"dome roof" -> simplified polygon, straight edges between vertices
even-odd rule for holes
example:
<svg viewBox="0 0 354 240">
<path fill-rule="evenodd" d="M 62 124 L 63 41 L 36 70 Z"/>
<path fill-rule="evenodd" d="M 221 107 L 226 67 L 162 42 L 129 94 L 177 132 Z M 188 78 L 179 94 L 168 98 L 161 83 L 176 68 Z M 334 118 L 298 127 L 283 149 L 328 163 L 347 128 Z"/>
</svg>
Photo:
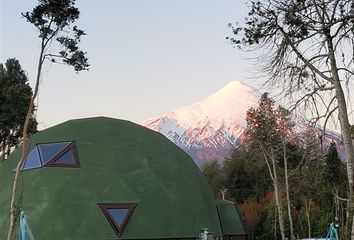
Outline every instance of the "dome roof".
<svg viewBox="0 0 354 240">
<path fill-rule="evenodd" d="M 68 121 L 37 133 L 29 141 L 29 150 L 42 147 L 47 143 L 73 142 L 73 151 L 77 152 L 78 164 L 71 167 L 55 167 L 57 162 L 51 161 L 53 165 L 23 171 L 23 175 L 20 186 L 19 204 L 27 215 L 27 221 L 36 239 L 116 239 L 117 233 L 110 223 L 104 208 L 105 204 L 121 204 L 128 207 L 131 215 L 117 216 L 118 222 L 125 217 L 125 228 L 120 230 L 118 234 L 122 239 L 183 238 L 195 238 L 203 227 L 218 236 L 222 235 L 214 198 L 201 172 L 190 157 L 161 134 L 127 121 L 101 117 Z M 0 168 L 0 239 L 5 239 L 8 223 L 12 183 L 14 175 L 13 171 L 20 156 L 20 149 L 16 149 Z"/>
<path fill-rule="evenodd" d="M 225 236 L 243 236 L 246 234 L 243 225 L 242 221 L 240 217 L 237 209 L 235 205 L 235 203 L 225 200 L 216 200 L 216 203 L 218 211 L 220 221 L 222 228 L 224 239 L 226 239 Z"/>
</svg>

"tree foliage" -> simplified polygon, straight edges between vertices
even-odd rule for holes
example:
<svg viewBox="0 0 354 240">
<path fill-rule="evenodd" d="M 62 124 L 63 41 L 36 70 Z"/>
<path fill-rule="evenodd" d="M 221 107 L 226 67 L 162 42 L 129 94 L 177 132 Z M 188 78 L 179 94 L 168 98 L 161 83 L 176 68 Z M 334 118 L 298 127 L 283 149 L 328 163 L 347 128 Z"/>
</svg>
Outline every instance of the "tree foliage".
<svg viewBox="0 0 354 240">
<path fill-rule="evenodd" d="M 247 146 L 257 149 L 262 153 L 262 157 L 268 168 L 268 172 L 273 184 L 275 200 L 279 222 L 279 226 L 281 239 L 285 239 L 286 232 L 285 234 L 284 218 L 281 200 L 282 194 L 282 189 L 280 183 L 280 175 L 278 172 L 278 161 L 277 157 L 281 152 L 284 165 L 285 190 L 287 202 L 289 202 L 288 206 L 291 239 L 295 239 L 293 228 L 293 224 L 290 206 L 290 200 L 288 182 L 288 173 L 286 147 L 287 138 L 292 134 L 293 122 L 291 121 L 290 112 L 280 106 L 276 107 L 273 99 L 269 98 L 268 93 L 264 93 L 261 97 L 258 107 L 249 109 L 246 114 L 246 122 L 247 124 L 245 132 Z"/>
<path fill-rule="evenodd" d="M 218 160 L 213 160 L 204 164 L 203 163 L 202 169 L 201 169 L 209 184 L 215 196 L 220 198 L 220 191 L 223 187 L 223 181 L 224 177 L 222 171 L 222 167 L 219 162 Z"/>
<path fill-rule="evenodd" d="M 311 115 L 312 121 L 316 122 L 324 118 L 323 124 L 325 129 L 329 118 L 335 113 L 339 121 L 345 153 L 349 196 L 349 215 L 354 217 L 354 181 L 353 176 L 354 150 L 351 138 L 351 127 L 348 116 L 349 112 L 347 103 L 353 90 L 354 64 L 354 5 L 352 0 L 251 0 L 250 5 L 250 11 L 242 26 L 230 25 L 235 36 L 229 38 L 234 45 L 244 49 L 259 50 L 258 60 L 262 60 L 257 63 L 268 76 L 267 83 L 274 87 L 277 87 L 281 95 L 290 97 L 293 101 L 292 109 L 299 108 L 305 109 L 307 114 Z M 354 224 L 351 224 L 351 239 L 354 239 Z"/>
<path fill-rule="evenodd" d="M 271 181 L 267 172 L 267 167 L 263 161 L 259 161 L 260 155 L 252 151 L 248 151 L 245 147 L 241 146 L 234 150 L 230 157 L 221 162 L 216 160 L 204 163 L 201 169 L 204 175 L 207 179 L 212 190 L 216 198 L 221 198 L 220 190 L 227 188 L 226 197 L 240 204 L 249 199 L 253 199 L 257 200 L 262 199 L 267 192 L 271 189 Z"/>
<path fill-rule="evenodd" d="M 301 129 L 294 130 L 294 124 L 291 119 L 289 112 L 277 105 L 268 95 L 264 94 L 261 98 L 258 107 L 250 109 L 247 113 L 247 121 L 246 136 L 241 146 L 235 149 L 231 156 L 223 161 L 211 164 L 213 171 L 203 169 L 206 176 L 214 181 L 212 187 L 217 196 L 221 196 L 218 191 L 222 185 L 228 189 L 227 198 L 236 201 L 239 205 L 245 222 L 249 239 L 271 239 L 291 236 L 290 218 L 292 221 L 294 238 L 302 238 L 321 237 L 325 235 L 328 224 L 338 218 L 340 234 L 343 239 L 347 239 L 345 224 L 347 216 L 345 199 L 348 195 L 345 190 L 347 186 L 345 169 L 339 159 L 334 145 L 328 145 L 318 137 L 318 129 L 300 122 Z M 279 213 L 279 209 L 286 209 L 289 205 L 290 210 L 283 212 L 284 235 L 281 233 Z M 288 194 L 286 194 L 286 167 L 289 171 L 288 178 Z M 343 198 L 340 202 L 334 193 Z M 276 194 L 278 194 L 278 201 L 274 201 Z M 284 164 L 284 151 L 287 165 Z M 335 182 L 335 192 L 332 186 Z"/>
<path fill-rule="evenodd" d="M 263 198 L 266 193 L 271 189 L 271 180 L 267 172 L 267 168 L 266 164 L 262 161 L 260 161 L 261 156 L 259 153 L 251 151 L 242 146 L 240 146 L 234 150 L 230 158 L 225 159 L 223 163 L 222 171 L 224 175 L 224 186 L 228 189 L 228 193 L 232 199 L 233 199 L 238 203 L 243 203 L 247 199 L 253 198 L 257 200 Z"/>
<path fill-rule="evenodd" d="M 38 30 L 40 42 L 40 48 L 37 72 L 33 94 L 30 100 L 27 113 L 23 127 L 22 150 L 21 158 L 18 163 L 16 169 L 13 186 L 10 207 L 10 224 L 8 232 L 7 240 L 13 240 L 14 236 L 14 232 L 16 224 L 20 206 L 17 195 L 18 191 L 18 186 L 21 174 L 21 168 L 26 158 L 27 150 L 27 145 L 28 131 L 30 124 L 30 119 L 34 109 L 34 103 L 38 93 L 39 84 L 42 72 L 43 65 L 47 59 L 53 63 L 61 63 L 67 65 L 72 66 L 77 73 L 83 70 L 88 70 L 89 65 L 86 53 L 79 48 L 81 37 L 85 35 L 84 31 L 79 29 L 74 23 L 79 19 L 80 11 L 75 6 L 75 0 L 39 0 L 37 5 L 30 11 L 21 14 L 22 16 Z"/>
<path fill-rule="evenodd" d="M 336 145 L 333 141 L 329 147 L 328 152 L 326 155 L 325 162 L 325 166 L 323 174 L 324 179 L 327 183 L 328 185 L 333 186 L 338 186 L 341 181 L 340 170 L 340 161 L 337 150 Z"/>
<path fill-rule="evenodd" d="M 247 127 L 245 132 L 246 138 L 246 143 L 251 147 L 261 147 L 265 150 L 274 148 L 275 151 L 280 146 L 287 136 L 291 134 L 293 124 L 290 118 L 290 112 L 284 108 L 280 106 L 276 107 L 274 100 L 269 97 L 268 93 L 264 93 L 261 97 L 259 101 L 259 106 L 256 108 L 252 108 L 247 111 L 246 117 Z"/>
<path fill-rule="evenodd" d="M 300 238 L 321 237 L 325 235 L 328 224 L 334 221 L 336 214 L 339 219 L 341 238 L 346 239 L 344 234 L 345 228 L 344 224 L 346 205 L 341 202 L 338 204 L 333 197 L 332 186 L 326 183 L 326 158 L 331 151 L 329 146 L 327 152 L 321 148 L 314 129 L 296 133 L 294 142 L 288 142 L 286 146 L 291 176 L 289 180 L 289 186 L 295 236 Z M 209 181 L 211 187 L 217 198 L 221 197 L 219 190 L 223 187 L 228 188 L 226 198 L 235 201 L 238 205 L 244 221 L 247 233 L 249 239 L 273 239 L 280 236 L 276 206 L 274 202 L 274 188 L 265 163 L 258 148 L 248 148 L 242 145 L 235 149 L 232 155 L 223 161 L 206 163 L 202 168 L 203 172 Z M 341 181 L 337 185 L 340 197 L 346 197 L 346 173 L 342 163 L 340 163 L 339 173 Z M 279 176 L 280 187 L 284 187 L 284 181 L 282 156 L 278 154 L 276 165 Z M 284 220 L 286 235 L 289 235 L 289 223 L 286 212 L 284 212 Z M 286 208 L 285 195 L 283 192 L 281 199 L 282 207 Z"/>
<path fill-rule="evenodd" d="M 337 68 L 335 69 L 343 80 L 343 84 L 350 84 L 350 79 L 353 74 L 353 43 L 354 6 L 351 0 L 294 0 L 290 1 L 266 0 L 255 0 L 250 2 L 250 10 L 243 26 L 229 24 L 235 36 L 227 38 L 239 48 L 261 49 L 262 62 L 258 62 L 262 70 L 268 73 L 270 82 L 283 89 L 283 94 L 292 94 L 299 91 L 303 101 L 309 100 L 306 105 L 310 108 L 310 101 L 318 100 L 323 91 L 334 91 L 334 77 L 332 73 L 331 54 L 337 59 Z M 329 108 L 327 113 L 336 106 L 336 98 L 327 103 Z M 330 40 L 333 48 L 331 53 L 329 48 Z"/>
<path fill-rule="evenodd" d="M 14 59 L 8 59 L 4 64 L 0 64 L 0 107 L 0 162 L 4 161 L 6 157 L 10 152 L 12 147 L 17 146 L 21 140 L 23 127 L 30 99 L 32 95 L 32 90 L 28 83 L 28 79 L 18 60 Z M 29 128 L 29 134 L 36 132 L 37 124 L 34 115 L 32 111 Z"/>
<path fill-rule="evenodd" d="M 47 59 L 54 63 L 63 63 L 74 67 L 75 71 L 87 70 L 89 66 L 88 59 L 85 52 L 80 49 L 78 45 L 79 45 L 82 36 L 86 35 L 86 33 L 75 25 L 72 25 L 79 19 L 80 11 L 74 5 L 76 0 L 39 0 L 39 4 L 32 9 L 34 10 L 23 13 L 22 14 L 26 19 L 29 22 L 37 28 L 39 33 L 39 37 L 41 40 L 41 47 L 43 50 L 43 57 L 39 60 L 43 63 Z M 47 51 L 53 40 L 55 39 L 60 49 L 57 53 L 54 53 Z"/>
</svg>

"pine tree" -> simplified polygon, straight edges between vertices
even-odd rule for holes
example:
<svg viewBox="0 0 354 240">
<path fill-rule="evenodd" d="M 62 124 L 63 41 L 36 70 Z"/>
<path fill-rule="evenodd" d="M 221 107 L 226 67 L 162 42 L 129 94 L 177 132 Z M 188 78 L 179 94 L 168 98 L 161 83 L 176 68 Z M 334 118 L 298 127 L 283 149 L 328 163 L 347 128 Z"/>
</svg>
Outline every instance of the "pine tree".
<svg viewBox="0 0 354 240">
<path fill-rule="evenodd" d="M 22 137 L 23 123 L 25 119 L 30 99 L 32 94 L 32 90 L 28 83 L 28 79 L 18 60 L 13 58 L 6 61 L 5 64 L 0 64 L 0 107 L 0 164 L 7 157 L 11 150 L 11 148 L 18 145 Z M 30 120 L 28 135 L 30 135 L 36 132 L 37 124 L 33 111 Z"/>
<path fill-rule="evenodd" d="M 330 145 L 330 146 L 326 155 L 325 162 L 324 173 L 323 173 L 325 181 L 333 188 L 339 185 L 341 180 L 340 165 L 340 159 L 338 155 L 336 144 L 333 141 Z"/>
</svg>

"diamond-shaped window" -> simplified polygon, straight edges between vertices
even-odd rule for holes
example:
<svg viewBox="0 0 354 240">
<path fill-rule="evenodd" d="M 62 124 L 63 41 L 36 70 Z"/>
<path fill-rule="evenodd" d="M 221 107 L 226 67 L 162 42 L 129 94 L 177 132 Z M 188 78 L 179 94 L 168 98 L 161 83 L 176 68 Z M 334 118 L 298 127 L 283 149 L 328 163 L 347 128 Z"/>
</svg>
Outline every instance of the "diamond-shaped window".
<svg viewBox="0 0 354 240">
<path fill-rule="evenodd" d="M 111 225 L 118 236 L 119 237 L 123 232 L 125 228 L 128 223 L 130 218 L 133 213 L 136 206 L 136 204 L 135 203 L 113 204 L 99 203 L 101 204 L 98 204 L 105 216 Z"/>
<path fill-rule="evenodd" d="M 80 167 L 80 164 L 77 155 L 75 144 L 73 141 L 65 141 L 67 142 L 46 143 L 38 144 L 34 146 L 28 154 L 23 165 L 22 170 L 26 170 L 31 169 L 43 167 L 65 167 L 76 168 Z"/>
</svg>

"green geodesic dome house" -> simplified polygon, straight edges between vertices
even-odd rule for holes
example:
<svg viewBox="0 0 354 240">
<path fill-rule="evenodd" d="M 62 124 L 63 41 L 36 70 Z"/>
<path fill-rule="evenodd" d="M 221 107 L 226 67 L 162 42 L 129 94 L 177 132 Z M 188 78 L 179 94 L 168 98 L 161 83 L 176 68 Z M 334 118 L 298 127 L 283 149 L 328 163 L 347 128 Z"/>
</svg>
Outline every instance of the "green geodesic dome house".
<svg viewBox="0 0 354 240">
<path fill-rule="evenodd" d="M 198 168 L 190 157 L 161 134 L 127 121 L 101 117 L 84 119 L 71 120 L 39 132 L 29 139 L 28 152 L 24 165 L 17 204 L 26 214 L 28 223 L 36 240 L 119 239 L 197 239 L 202 229 L 207 228 L 215 239 L 220 239 L 224 236 L 223 227 L 227 226 L 227 239 L 245 239 L 245 234 L 236 211 L 218 207 L 206 181 Z M 14 171 L 22 150 L 16 149 L 0 167 L 0 239 L 5 239 L 9 222 L 9 209 Z M 242 228 L 234 227 L 235 223 Z M 238 218 L 238 222 L 231 222 Z"/>
</svg>

